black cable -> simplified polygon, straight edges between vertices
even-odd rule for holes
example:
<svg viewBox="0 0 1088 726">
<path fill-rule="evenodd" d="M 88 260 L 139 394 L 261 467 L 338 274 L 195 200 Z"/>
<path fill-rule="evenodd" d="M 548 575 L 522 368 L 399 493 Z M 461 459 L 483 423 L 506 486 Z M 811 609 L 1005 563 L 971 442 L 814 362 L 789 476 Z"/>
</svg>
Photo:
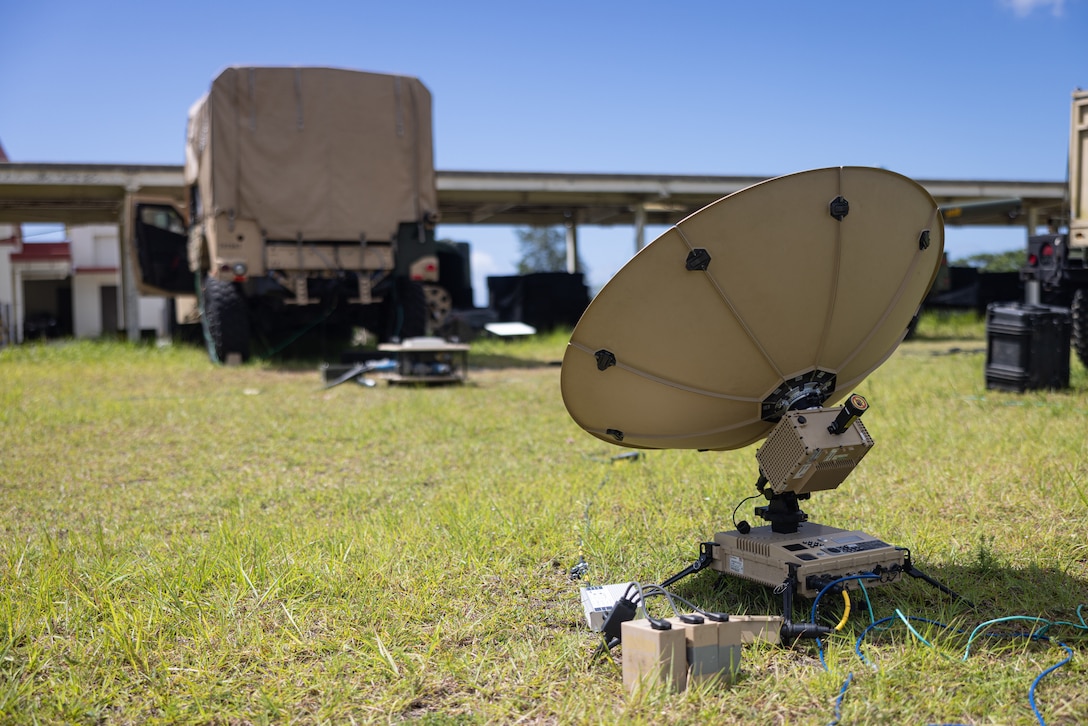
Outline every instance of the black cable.
<svg viewBox="0 0 1088 726">
<path fill-rule="evenodd" d="M 584 537 L 590 530 L 590 509 L 596 498 L 609 481 L 610 473 L 606 473 L 602 480 L 587 501 L 583 511 L 584 525 L 583 532 L 578 535 L 578 562 L 569 569 L 569 576 L 571 580 L 580 580 L 589 570 L 590 565 L 584 558 Z M 633 462 L 641 460 L 643 452 L 635 451 L 630 451 L 604 459 L 586 454 L 586 457 L 598 462 L 611 464 L 620 461 Z"/>
<path fill-rule="evenodd" d="M 658 584 L 648 584 L 643 588 L 650 593 L 646 596 L 660 595 L 666 597 L 675 614 L 680 614 L 676 607 L 676 602 L 680 602 L 694 612 L 708 619 L 717 620 L 724 616 L 722 613 L 715 613 L 701 608 L 685 598 L 670 591 Z"/>
<path fill-rule="evenodd" d="M 758 498 L 764 495 L 757 493 L 742 500 L 737 504 L 732 513 L 732 522 L 735 529 L 739 529 L 739 527 L 736 518 L 736 514 L 740 507 L 750 500 Z"/>
<path fill-rule="evenodd" d="M 646 597 L 643 587 L 636 581 L 632 583 L 638 591 L 639 597 L 639 604 L 643 611 L 652 628 L 656 630 L 670 630 L 673 626 L 665 619 L 656 618 L 650 614 L 646 606 Z M 661 594 L 655 592 L 654 594 Z"/>
<path fill-rule="evenodd" d="M 589 564 L 584 557 L 584 534 L 590 530 L 590 509 L 596 497 L 608 482 L 610 474 L 606 474 L 586 503 L 583 514 L 584 524 L 583 532 L 578 535 L 578 561 L 569 571 L 569 576 L 571 580 L 578 580 L 588 572 L 589 568 Z"/>
<path fill-rule="evenodd" d="M 656 584 L 647 584 L 640 591 L 640 595 L 645 598 L 656 596 L 660 596 L 664 597 L 675 615 L 680 615 L 676 606 L 673 594 Z"/>
</svg>

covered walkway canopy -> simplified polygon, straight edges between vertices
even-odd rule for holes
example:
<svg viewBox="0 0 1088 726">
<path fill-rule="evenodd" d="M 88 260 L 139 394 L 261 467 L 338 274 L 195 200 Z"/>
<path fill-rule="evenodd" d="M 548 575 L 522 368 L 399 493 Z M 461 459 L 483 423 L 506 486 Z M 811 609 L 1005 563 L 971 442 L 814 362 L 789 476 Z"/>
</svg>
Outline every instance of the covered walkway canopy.
<svg viewBox="0 0 1088 726">
<path fill-rule="evenodd" d="M 763 176 L 699 176 L 693 175 L 438 171 L 436 180 L 441 221 L 448 224 L 466 224 L 566 226 L 569 266 L 572 272 L 577 256 L 577 226 L 582 225 L 631 225 L 634 229 L 634 251 L 644 246 L 644 230 L 647 225 L 672 225 L 715 200 L 768 178 Z M 60 223 L 67 224 L 118 223 L 122 230 L 122 271 L 126 310 L 135 310 L 137 296 L 127 249 L 132 249 L 125 211 L 135 193 L 187 203 L 181 165 L 143 165 L 34 163 L 0 163 L 0 223 Z M 1063 224 L 1067 184 L 1063 181 L 919 180 L 942 209 L 947 225 L 1022 225 L 1031 231 L 1040 225 Z M 138 336 L 137 322 L 126 320 L 130 338 Z"/>
<path fill-rule="evenodd" d="M 769 178 L 765 176 L 709 176 L 681 175 L 458 171 L 437 171 L 437 182 L 441 221 L 449 224 L 562 225 L 573 219 L 576 224 L 599 225 L 670 225 L 721 197 Z M 0 223 L 49 222 L 75 224 L 117 221 L 127 191 L 185 201 L 181 166 L 35 163 L 0 163 Z M 947 224 L 1024 224 L 1029 213 L 1035 214 L 1039 224 L 1061 217 L 1067 185 L 1064 181 L 918 180 L 945 211 Z M 990 209 L 949 217 L 947 209 L 980 202 L 992 203 Z"/>
</svg>

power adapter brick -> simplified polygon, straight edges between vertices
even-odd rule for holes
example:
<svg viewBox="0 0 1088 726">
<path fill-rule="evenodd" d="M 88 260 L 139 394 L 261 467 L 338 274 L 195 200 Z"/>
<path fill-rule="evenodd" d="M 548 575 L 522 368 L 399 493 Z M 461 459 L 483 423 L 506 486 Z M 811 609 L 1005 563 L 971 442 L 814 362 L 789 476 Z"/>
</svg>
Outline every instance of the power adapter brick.
<svg viewBox="0 0 1088 726">
<path fill-rule="evenodd" d="M 595 632 L 601 631 L 616 602 L 625 595 L 634 584 L 632 582 L 580 587 L 581 599 L 588 627 Z"/>
</svg>

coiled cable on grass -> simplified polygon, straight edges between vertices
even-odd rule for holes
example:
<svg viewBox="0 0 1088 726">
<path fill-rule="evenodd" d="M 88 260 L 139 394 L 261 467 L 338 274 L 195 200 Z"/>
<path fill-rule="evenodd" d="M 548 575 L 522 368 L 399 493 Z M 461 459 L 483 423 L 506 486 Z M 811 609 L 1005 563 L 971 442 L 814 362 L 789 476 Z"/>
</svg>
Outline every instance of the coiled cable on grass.
<svg viewBox="0 0 1088 726">
<path fill-rule="evenodd" d="M 1077 614 L 1080 624 L 1064 621 L 1049 621 L 1045 619 L 1029 616 L 1011 616 L 990 620 L 979 625 L 970 633 L 962 661 L 968 660 L 971 643 L 990 626 L 999 623 L 1025 620 L 1037 623 L 1044 623 L 1043 627 L 1036 631 L 1025 633 L 986 633 L 987 637 L 1006 638 L 1025 638 L 1035 641 L 1051 642 L 1051 638 L 1042 634 L 1050 628 L 1058 625 L 1071 626 L 1079 630 L 1088 630 L 1082 614 L 1084 604 L 1077 607 Z M 855 642 L 855 651 L 860 660 L 871 667 L 876 668 L 863 654 L 861 647 L 865 637 L 870 631 L 878 628 L 885 623 L 901 620 L 913 636 L 928 647 L 935 649 L 935 646 L 919 634 L 909 621 L 921 622 L 964 635 L 963 630 L 929 619 L 905 615 L 897 608 L 896 614 L 873 622 L 862 631 Z M 1046 722 L 1037 704 L 1036 692 L 1043 679 L 1060 668 L 1068 664 L 1073 658 L 1074 652 L 1065 642 L 1052 641 L 1066 652 L 1066 657 L 1059 662 L 1048 667 L 1034 678 L 1029 688 L 1028 695 L 1029 705 L 1040 726 L 1046 726 Z"/>
</svg>

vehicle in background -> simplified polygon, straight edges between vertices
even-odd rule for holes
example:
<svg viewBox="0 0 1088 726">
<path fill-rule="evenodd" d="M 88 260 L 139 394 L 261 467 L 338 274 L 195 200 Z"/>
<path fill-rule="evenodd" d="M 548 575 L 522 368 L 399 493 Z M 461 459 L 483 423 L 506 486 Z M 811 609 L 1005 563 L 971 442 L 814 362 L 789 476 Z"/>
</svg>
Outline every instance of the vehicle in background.
<svg viewBox="0 0 1088 726">
<path fill-rule="evenodd" d="M 228 67 L 189 111 L 184 172 L 189 198 L 187 210 L 161 200 L 138 198 L 132 211 L 137 283 L 143 294 L 196 297 L 210 356 L 217 361 L 249 358 L 253 336 L 278 345 L 319 326 L 328 334 L 348 336 L 354 327 L 364 327 L 384 342 L 427 334 L 441 325 L 451 306 L 450 293 L 440 286 L 435 234 L 438 207 L 433 158 L 431 94 L 419 80 L 410 77 L 319 67 Z"/>
<path fill-rule="evenodd" d="M 1021 270 L 1021 278 L 1027 283 L 1037 286 L 1038 299 L 1028 301 L 1069 308 L 1071 313 L 1071 346 L 1083 364 L 1088 365 L 1088 201 L 1085 196 L 1088 185 L 1088 91 L 1073 92 L 1070 130 L 1068 199 L 1069 209 L 1068 231 L 1031 236 L 1028 241 L 1026 266 Z"/>
<path fill-rule="evenodd" d="M 53 339 L 61 336 L 61 329 L 58 320 L 51 312 L 35 312 L 27 315 L 24 320 L 23 331 L 23 341 Z"/>
</svg>

